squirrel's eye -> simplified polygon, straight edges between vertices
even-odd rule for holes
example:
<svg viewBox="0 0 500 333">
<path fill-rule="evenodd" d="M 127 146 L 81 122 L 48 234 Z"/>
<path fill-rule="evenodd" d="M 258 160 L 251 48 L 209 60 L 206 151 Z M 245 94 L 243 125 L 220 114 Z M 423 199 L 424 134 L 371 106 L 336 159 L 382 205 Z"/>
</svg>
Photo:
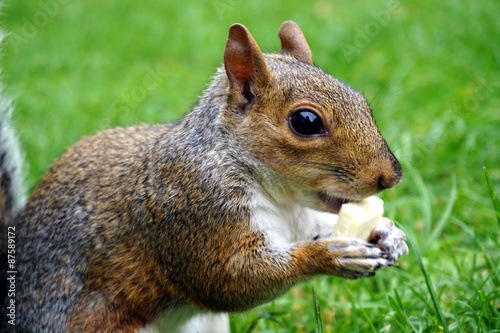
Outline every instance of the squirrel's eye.
<svg viewBox="0 0 500 333">
<path fill-rule="evenodd" d="M 301 136 L 312 136 L 321 135 L 325 133 L 326 131 L 324 127 L 323 122 L 321 118 L 315 111 L 308 109 L 300 109 L 293 112 L 289 117 L 289 125 L 292 130 L 297 134 Z"/>
</svg>

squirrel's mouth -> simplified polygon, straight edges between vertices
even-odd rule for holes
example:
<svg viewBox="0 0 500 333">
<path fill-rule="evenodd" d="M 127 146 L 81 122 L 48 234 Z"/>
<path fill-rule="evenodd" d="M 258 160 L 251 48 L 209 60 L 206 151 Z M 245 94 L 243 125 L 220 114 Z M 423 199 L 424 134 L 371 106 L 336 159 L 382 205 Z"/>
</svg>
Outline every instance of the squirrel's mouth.
<svg viewBox="0 0 500 333">
<path fill-rule="evenodd" d="M 356 202 L 358 200 L 355 200 L 344 198 L 337 197 L 328 195 L 324 193 L 320 192 L 319 197 L 322 203 L 328 207 L 330 211 L 336 214 L 338 214 L 339 211 L 342 205 L 346 203 L 352 202 Z"/>
</svg>

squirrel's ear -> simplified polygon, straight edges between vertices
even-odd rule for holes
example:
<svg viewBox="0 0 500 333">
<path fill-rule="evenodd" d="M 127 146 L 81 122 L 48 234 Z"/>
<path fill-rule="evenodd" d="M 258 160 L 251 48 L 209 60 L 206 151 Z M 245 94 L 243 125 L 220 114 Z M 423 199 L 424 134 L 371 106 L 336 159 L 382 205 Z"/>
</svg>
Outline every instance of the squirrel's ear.
<svg viewBox="0 0 500 333">
<path fill-rule="evenodd" d="M 292 56 L 298 60 L 305 62 L 312 65 L 312 53 L 308 44 L 299 26 L 295 22 L 291 21 L 285 21 L 282 25 L 279 31 L 279 37 L 281 41 L 282 54 L 287 54 Z"/>
<path fill-rule="evenodd" d="M 224 63 L 225 69 L 232 86 L 236 85 L 247 89 L 250 82 L 263 82 L 268 80 L 269 73 L 265 61 L 264 57 L 258 46 L 248 30 L 242 24 L 233 24 L 230 28 L 224 54 Z"/>
</svg>

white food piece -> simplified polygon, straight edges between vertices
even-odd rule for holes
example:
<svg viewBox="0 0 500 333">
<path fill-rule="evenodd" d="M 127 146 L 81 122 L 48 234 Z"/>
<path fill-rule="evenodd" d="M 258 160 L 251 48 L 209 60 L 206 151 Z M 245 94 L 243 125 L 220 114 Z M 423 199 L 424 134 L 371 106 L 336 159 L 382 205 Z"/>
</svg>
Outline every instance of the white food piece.
<svg viewBox="0 0 500 333">
<path fill-rule="evenodd" d="M 339 217 L 333 231 L 332 236 L 342 236 L 362 239 L 367 241 L 372 231 L 378 223 L 384 212 L 384 201 L 376 196 L 371 196 L 359 202 L 347 203 L 342 205 L 338 215 Z"/>
</svg>

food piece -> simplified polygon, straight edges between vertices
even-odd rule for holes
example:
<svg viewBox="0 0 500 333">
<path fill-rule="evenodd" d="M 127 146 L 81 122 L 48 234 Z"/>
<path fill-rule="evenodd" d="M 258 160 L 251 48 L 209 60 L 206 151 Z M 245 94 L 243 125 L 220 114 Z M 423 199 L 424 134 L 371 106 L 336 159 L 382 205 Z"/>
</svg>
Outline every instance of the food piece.
<svg viewBox="0 0 500 333">
<path fill-rule="evenodd" d="M 359 202 L 347 203 L 342 205 L 338 215 L 339 217 L 333 231 L 332 236 L 343 236 L 363 239 L 367 241 L 371 233 L 378 223 L 384 212 L 383 204 L 384 204 L 383 200 L 375 196 L 371 196 Z"/>
</svg>

